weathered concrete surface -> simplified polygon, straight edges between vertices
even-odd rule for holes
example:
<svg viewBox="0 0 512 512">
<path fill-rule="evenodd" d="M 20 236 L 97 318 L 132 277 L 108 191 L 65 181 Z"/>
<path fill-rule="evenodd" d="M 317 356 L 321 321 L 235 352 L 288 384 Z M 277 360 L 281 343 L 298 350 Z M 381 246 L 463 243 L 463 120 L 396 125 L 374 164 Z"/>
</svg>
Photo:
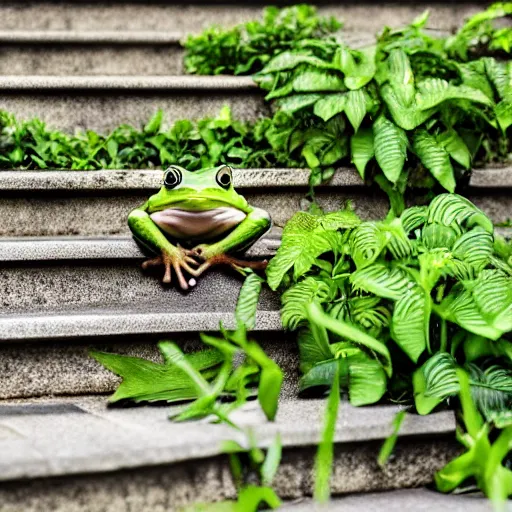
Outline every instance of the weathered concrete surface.
<svg viewBox="0 0 512 512">
<path fill-rule="evenodd" d="M 10 482 L 0 485 L 0 512 L 19 512 L 22 505 L 23 512 L 39 512 L 46 509 L 55 512 L 174 512 L 188 505 L 199 502 L 219 501 L 235 497 L 235 490 L 224 457 L 214 457 L 193 465 L 184 463 L 154 468 L 142 468 L 101 474 Z M 440 438 L 435 444 L 427 442 L 405 442 L 397 447 L 395 459 L 382 471 L 376 467 L 375 456 L 379 448 L 379 443 L 344 445 L 343 449 L 335 451 L 333 489 L 336 494 L 387 490 L 406 487 L 419 487 L 430 483 L 434 472 L 439 469 L 458 453 L 453 441 Z M 285 449 L 280 469 L 272 485 L 283 499 L 299 499 L 312 494 L 314 449 Z M 453 510 L 458 512 L 461 508 L 422 509 L 420 504 L 415 510 Z M 465 512 L 480 512 L 481 509 L 466 508 Z M 389 509 L 358 509 L 350 510 L 380 511 Z"/>
<path fill-rule="evenodd" d="M 373 493 L 367 493 L 331 499 L 329 503 L 320 505 L 308 498 L 285 504 L 280 510 L 284 512 L 378 512 L 385 510 L 387 512 L 401 512 L 411 510 L 418 512 L 447 511 L 454 512 L 489 512 L 493 510 L 491 502 L 479 495 L 447 495 L 425 489 L 412 489 Z"/>
<path fill-rule="evenodd" d="M 14 194 L 4 195 L 0 204 L 0 217 L 4 219 L 0 226 L 0 237 L 29 236 L 63 236 L 72 235 L 85 236 L 130 235 L 127 223 L 127 214 L 134 208 L 144 203 L 150 194 L 146 193 L 122 193 L 78 194 L 67 192 L 53 194 L 45 193 L 33 193 L 21 192 Z M 374 190 L 361 188 L 357 189 L 324 189 L 317 192 L 315 197 L 322 208 L 328 211 L 339 210 L 347 201 L 351 201 L 357 214 L 366 219 L 377 219 L 385 216 L 389 208 L 386 198 Z M 278 188 L 271 190 L 254 189 L 241 191 L 251 205 L 262 208 L 269 212 L 276 226 L 282 227 L 295 212 L 309 208 L 309 202 L 305 199 L 308 189 L 300 187 L 286 191 Z"/>
<path fill-rule="evenodd" d="M 196 33 L 213 24 L 224 26 L 229 26 L 259 17 L 264 3 L 255 4 L 219 5 L 215 6 L 167 4 L 162 2 L 128 2 L 101 4 L 96 2 L 50 1 L 31 2 L 21 1 L 0 3 L 0 30 L 120 30 L 124 31 L 155 30 L 189 33 Z M 382 29 L 385 24 L 396 27 L 409 23 L 426 9 L 430 9 L 431 15 L 429 25 L 436 29 L 449 30 L 460 26 L 465 17 L 469 16 L 482 9 L 482 4 L 477 2 L 467 3 L 445 3 L 423 2 L 395 4 L 369 3 L 362 4 L 354 2 L 350 3 L 325 5 L 320 7 L 320 13 L 328 15 L 334 15 L 345 20 L 345 30 L 350 31 L 359 31 L 373 33 Z"/>
<path fill-rule="evenodd" d="M 56 402 L 61 405 L 58 413 L 49 401 L 48 414 L 44 414 L 44 402 L 39 402 L 23 415 L 19 402 L 0 410 L 0 446 L 3 456 L 0 463 L 0 511 L 5 512 L 45 510 L 65 511 L 172 511 L 194 502 L 216 500 L 234 496 L 234 489 L 228 472 L 226 459 L 220 456 L 223 440 L 234 439 L 246 445 L 243 435 L 225 426 L 196 422 L 177 424 L 167 421 L 168 407 L 105 410 L 104 400 L 86 398 Z M 433 473 L 458 451 L 453 434 L 455 423 L 453 413 L 442 413 L 427 417 L 407 416 L 393 456 L 383 470 L 377 467 L 376 458 L 382 439 L 389 435 L 398 407 L 371 407 L 355 409 L 343 402 L 338 419 L 332 488 L 335 494 L 351 492 L 421 486 L 431 481 Z M 266 422 L 256 403 L 252 401 L 234 414 L 232 419 L 246 428 L 251 427 L 259 445 L 265 448 L 280 431 L 284 447 L 283 460 L 273 484 L 280 496 L 289 500 L 311 495 L 314 446 L 319 440 L 325 402 L 321 400 L 302 401 L 285 399 L 281 404 L 275 424 Z"/>
<path fill-rule="evenodd" d="M 55 238 L 45 237 L 37 238 L 25 237 L 23 238 L 5 238 L 0 240 L 0 262 L 66 261 L 75 260 L 116 260 L 142 259 L 147 256 L 139 247 L 131 237 L 90 238 L 72 237 L 59 237 Z M 280 245 L 282 230 L 278 228 L 273 228 L 244 253 L 247 258 L 268 258 L 274 255 Z"/>
<path fill-rule="evenodd" d="M 96 472 L 105 472 L 144 466 L 154 466 L 210 457 L 222 454 L 222 442 L 232 438 L 247 447 L 247 440 L 244 434 L 226 425 L 203 422 L 174 423 L 168 420 L 169 412 L 179 410 L 180 406 L 167 407 L 151 406 L 132 408 L 107 408 L 105 397 L 78 397 L 73 399 L 37 401 L 5 402 L 0 403 L 0 428 L 12 434 L 0 440 L 3 457 L 0 461 L 0 481 Z M 317 443 L 320 439 L 326 400 L 317 399 L 305 400 L 292 399 L 281 402 L 275 422 L 268 422 L 256 401 L 249 402 L 230 416 L 233 422 L 243 428 L 251 428 L 259 445 L 265 447 L 271 443 L 277 433 L 281 433 L 283 446 L 306 447 Z M 363 443 L 385 439 L 393 431 L 393 420 L 400 406 L 379 406 L 355 408 L 344 402 L 338 416 L 335 438 L 336 443 Z M 427 416 L 407 415 L 400 432 L 400 436 L 440 436 L 454 434 L 456 417 L 449 411 Z M 60 404 L 59 412 L 55 413 L 54 403 Z M 61 413 L 62 410 L 76 411 L 78 407 L 79 412 Z M 25 413 L 19 409 L 21 404 L 25 406 Z"/>
<path fill-rule="evenodd" d="M 121 170 L 67 171 L 61 170 L 53 171 L 31 170 L 0 170 L 0 191 L 61 191 L 65 190 L 78 192 L 93 191 L 123 191 L 127 190 L 146 191 L 153 193 L 162 186 L 163 178 L 163 171 L 159 169 L 147 169 L 137 170 Z M 237 189 L 280 187 L 281 188 L 294 187 L 307 188 L 311 170 L 303 168 L 264 168 L 238 169 L 234 168 L 233 173 L 234 182 Z M 334 186 L 339 187 L 361 187 L 364 183 L 354 168 L 339 168 L 328 184 L 318 185 L 318 189 Z M 509 169 L 512 176 L 512 168 Z"/>
<path fill-rule="evenodd" d="M 25 31 L 0 31 L 0 75 L 51 75 L 55 76 L 108 75 L 149 75 L 153 76 L 180 75 L 184 73 L 184 50 L 178 41 L 186 38 L 187 33 L 175 33 L 164 31 L 100 31 L 29 30 Z M 373 34 L 352 32 L 340 34 L 341 39 L 352 47 L 366 46 L 373 43 L 375 39 Z"/>
<path fill-rule="evenodd" d="M 0 42 L 0 75 L 45 75 L 68 76 L 95 75 L 115 75 L 119 76 L 140 75 L 162 76 L 167 75 L 178 75 L 183 73 L 183 51 L 177 44 L 132 45 L 126 44 L 120 45 L 67 43 L 63 45 L 32 43 L 17 43 L 6 44 Z"/>
<path fill-rule="evenodd" d="M 129 235 L 129 230 L 126 221 L 127 213 L 141 204 L 161 186 L 162 174 L 160 170 L 139 170 L 117 171 L 0 171 L 0 187 L 2 191 L 0 237 L 25 236 L 49 236 L 72 235 L 86 236 Z M 308 192 L 309 169 L 234 169 L 235 186 L 253 205 L 263 208 L 271 214 L 275 225 L 282 227 L 295 212 L 306 209 L 309 204 L 305 197 Z M 317 187 L 315 196 L 321 207 L 328 211 L 336 210 L 351 200 L 356 211 L 363 219 L 377 219 L 385 216 L 389 207 L 387 198 L 375 187 L 363 187 L 360 177 L 352 168 L 341 168 L 328 185 Z M 473 176 L 479 186 L 469 188 L 469 197 L 497 222 L 503 222 L 512 216 L 509 190 L 512 186 L 512 170 L 508 167 L 498 173 L 475 169 Z M 492 183 L 492 187 L 482 189 L 481 183 Z"/>
<path fill-rule="evenodd" d="M 139 127 L 146 123 L 160 108 L 166 113 L 164 125 L 168 126 L 181 119 L 198 119 L 206 117 L 216 117 L 223 106 L 230 105 L 233 117 L 245 121 L 255 120 L 260 117 L 269 114 L 268 106 L 264 103 L 262 94 L 257 90 L 225 90 L 219 89 L 207 91 L 189 90 L 139 90 L 133 89 L 122 91 L 113 89 L 102 91 L 73 90 L 67 91 L 54 89 L 40 90 L 11 90 L 2 92 L 2 108 L 14 114 L 20 119 L 40 118 L 51 126 L 70 132 L 78 130 L 93 130 L 105 133 L 123 124 Z M 155 80 L 165 81 L 167 77 L 154 77 Z M 91 80 L 99 77 L 87 77 Z"/>
<path fill-rule="evenodd" d="M 168 335 L 164 333 L 159 335 L 151 334 L 137 337 L 124 336 L 121 341 L 97 340 L 93 341 L 87 340 L 73 343 L 68 340 L 58 343 L 46 343 L 0 344 L 0 399 L 12 399 L 48 396 L 65 396 L 112 393 L 121 380 L 103 367 L 88 355 L 92 349 L 129 355 L 157 361 L 162 360 L 155 343 L 161 339 L 172 339 L 186 352 L 204 349 L 205 345 L 200 342 L 198 333 L 185 333 Z M 260 331 L 251 333 L 269 356 L 278 363 L 286 374 L 281 396 L 286 399 L 296 397 L 298 390 L 298 354 L 296 346 L 295 336 L 275 331 Z"/>
<path fill-rule="evenodd" d="M 30 91 L 47 92 L 78 90 L 91 93 L 115 90 L 115 91 L 126 90 L 132 91 L 136 94 L 145 91 L 161 90 L 170 91 L 207 91 L 211 92 L 228 91 L 242 92 L 258 90 L 258 87 L 251 77 L 243 76 L 197 76 L 193 75 L 173 76 L 136 76 L 132 74 L 126 77 L 110 76 L 16 76 L 2 76 L 0 82 L 0 91 Z"/>
</svg>

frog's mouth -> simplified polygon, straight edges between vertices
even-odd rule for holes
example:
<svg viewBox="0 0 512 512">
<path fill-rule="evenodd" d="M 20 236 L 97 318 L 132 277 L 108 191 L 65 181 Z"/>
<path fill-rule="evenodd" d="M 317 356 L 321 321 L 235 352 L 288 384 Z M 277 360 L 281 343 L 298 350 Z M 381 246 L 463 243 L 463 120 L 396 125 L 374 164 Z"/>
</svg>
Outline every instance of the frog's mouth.
<svg viewBox="0 0 512 512">
<path fill-rule="evenodd" d="M 151 218 L 160 229 L 174 238 L 182 240 L 185 239 L 195 239 L 208 240 L 219 236 L 239 225 L 246 217 L 245 213 L 233 207 L 219 207 L 201 211 L 188 210 L 177 208 L 171 208 L 152 213 Z"/>
</svg>

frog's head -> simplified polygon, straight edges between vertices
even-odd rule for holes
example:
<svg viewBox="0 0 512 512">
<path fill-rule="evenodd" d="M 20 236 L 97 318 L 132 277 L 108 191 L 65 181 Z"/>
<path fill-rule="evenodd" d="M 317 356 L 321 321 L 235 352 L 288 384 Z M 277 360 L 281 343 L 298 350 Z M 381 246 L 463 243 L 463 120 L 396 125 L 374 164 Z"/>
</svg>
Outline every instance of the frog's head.
<svg viewBox="0 0 512 512">
<path fill-rule="evenodd" d="M 221 207 L 232 207 L 247 213 L 249 207 L 247 201 L 235 191 L 233 184 L 232 170 L 229 166 L 223 165 L 213 168 L 207 168 L 192 172 L 173 164 L 164 173 L 163 185 L 159 192 L 148 199 L 148 210 L 153 212 L 173 208 L 192 211 L 206 211 Z"/>
</svg>

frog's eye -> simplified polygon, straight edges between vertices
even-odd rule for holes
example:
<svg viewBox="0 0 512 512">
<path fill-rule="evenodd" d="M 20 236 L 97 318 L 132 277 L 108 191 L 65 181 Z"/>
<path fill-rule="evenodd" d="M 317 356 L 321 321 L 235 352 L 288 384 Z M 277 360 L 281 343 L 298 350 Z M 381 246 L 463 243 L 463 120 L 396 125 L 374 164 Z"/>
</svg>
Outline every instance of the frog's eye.
<svg viewBox="0 0 512 512">
<path fill-rule="evenodd" d="M 222 187 L 222 188 L 227 189 L 229 188 L 232 182 L 232 172 L 230 167 L 226 165 L 221 168 L 217 173 L 216 179 L 218 184 Z"/>
<path fill-rule="evenodd" d="M 168 188 L 173 188 L 177 186 L 181 183 L 182 179 L 182 173 L 178 168 L 174 167 L 170 167 L 166 172 L 164 178 L 164 185 Z"/>
</svg>

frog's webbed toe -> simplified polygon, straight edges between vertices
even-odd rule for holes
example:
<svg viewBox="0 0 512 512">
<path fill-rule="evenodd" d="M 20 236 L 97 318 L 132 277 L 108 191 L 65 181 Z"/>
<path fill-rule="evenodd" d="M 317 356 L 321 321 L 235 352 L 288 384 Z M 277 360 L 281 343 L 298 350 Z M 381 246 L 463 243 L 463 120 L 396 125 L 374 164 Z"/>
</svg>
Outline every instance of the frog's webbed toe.
<svg viewBox="0 0 512 512">
<path fill-rule="evenodd" d="M 190 265 L 198 266 L 201 264 L 196 260 L 185 250 L 178 246 L 178 252 L 175 254 L 168 253 L 167 251 L 162 251 L 161 255 L 143 262 L 142 267 L 143 269 L 147 269 L 151 267 L 163 265 L 165 269 L 164 275 L 162 281 L 167 284 L 172 283 L 172 271 L 173 269 L 181 289 L 186 290 L 191 286 L 195 285 L 195 280 L 191 279 L 188 283 L 183 274 L 183 270 L 192 276 L 197 277 L 201 273 L 198 268 L 194 268 Z"/>
<path fill-rule="evenodd" d="M 239 272 L 246 268 L 249 268 L 253 270 L 265 270 L 268 264 L 267 260 L 260 261 L 242 260 L 231 256 L 227 254 L 220 254 L 207 259 L 201 264 L 197 270 L 200 273 L 211 267 L 218 265 L 226 265 L 230 266 Z M 195 255 L 201 258 L 201 254 L 200 252 Z"/>
</svg>

